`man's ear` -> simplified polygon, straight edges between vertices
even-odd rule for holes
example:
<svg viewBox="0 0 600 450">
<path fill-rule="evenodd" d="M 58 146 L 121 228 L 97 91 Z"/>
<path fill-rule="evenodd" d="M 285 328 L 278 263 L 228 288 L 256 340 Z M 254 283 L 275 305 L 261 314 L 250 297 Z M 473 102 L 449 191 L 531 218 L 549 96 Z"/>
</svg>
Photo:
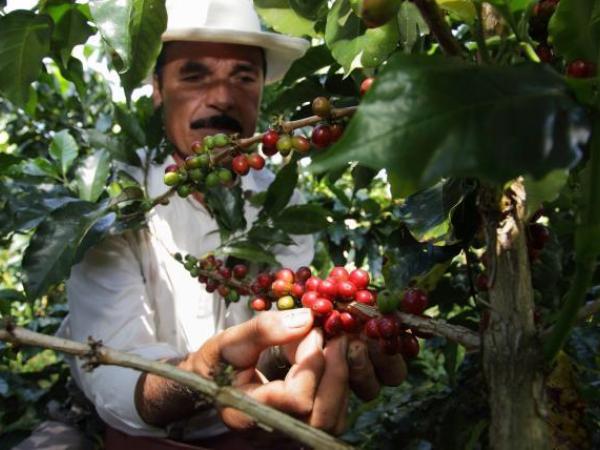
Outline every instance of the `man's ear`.
<svg viewBox="0 0 600 450">
<path fill-rule="evenodd" d="M 160 83 L 157 75 L 155 73 L 153 76 L 153 86 L 152 99 L 154 108 L 156 109 L 161 106 L 163 101 L 162 99 L 162 95 L 160 89 Z"/>
</svg>

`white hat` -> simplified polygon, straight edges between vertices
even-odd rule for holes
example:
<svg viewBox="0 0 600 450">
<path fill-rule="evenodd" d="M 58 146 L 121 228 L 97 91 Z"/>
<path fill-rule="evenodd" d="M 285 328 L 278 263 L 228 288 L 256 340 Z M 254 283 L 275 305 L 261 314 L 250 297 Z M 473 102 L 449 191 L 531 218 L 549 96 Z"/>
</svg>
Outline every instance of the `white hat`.
<svg viewBox="0 0 600 450">
<path fill-rule="evenodd" d="M 265 52 L 267 70 L 265 83 L 271 83 L 277 81 L 283 77 L 293 62 L 304 54 L 310 45 L 306 40 L 262 31 L 259 19 L 251 0 L 166 0 L 168 18 L 167 30 L 162 35 L 162 42 L 175 41 L 205 41 L 249 45 L 263 48 Z"/>
</svg>

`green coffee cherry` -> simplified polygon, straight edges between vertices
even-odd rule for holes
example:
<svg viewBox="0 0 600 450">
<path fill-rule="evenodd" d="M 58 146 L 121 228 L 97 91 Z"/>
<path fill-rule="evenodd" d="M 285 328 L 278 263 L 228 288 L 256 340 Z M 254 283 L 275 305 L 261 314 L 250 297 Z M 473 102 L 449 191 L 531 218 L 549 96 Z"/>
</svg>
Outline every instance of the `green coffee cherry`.
<svg viewBox="0 0 600 450">
<path fill-rule="evenodd" d="M 230 138 L 226 134 L 220 133 L 213 136 L 214 147 L 223 147 L 229 144 L 230 142 Z"/>
<path fill-rule="evenodd" d="M 180 197 L 184 198 L 188 196 L 192 193 L 192 188 L 191 186 L 186 184 L 181 184 L 177 189 L 177 193 Z"/>
<path fill-rule="evenodd" d="M 169 172 L 165 174 L 163 179 L 164 183 L 168 186 L 174 186 L 178 184 L 182 181 L 181 177 L 178 172 Z"/>
<path fill-rule="evenodd" d="M 205 183 L 208 188 L 212 188 L 217 186 L 218 184 L 219 186 L 220 181 L 219 177 L 216 171 L 214 171 L 209 173 L 206 177 Z"/>
<path fill-rule="evenodd" d="M 195 182 L 199 182 L 203 180 L 204 176 L 203 172 L 200 168 L 196 168 L 191 170 L 188 172 L 190 180 L 191 180 Z"/>
<path fill-rule="evenodd" d="M 231 289 L 227 295 L 226 298 L 227 301 L 234 303 L 238 302 L 240 298 L 240 296 L 237 291 L 236 291 L 233 289 Z"/>
<path fill-rule="evenodd" d="M 221 184 L 226 184 L 232 181 L 233 177 L 233 175 L 231 171 L 225 168 L 221 168 L 217 170 L 217 175 Z"/>
<path fill-rule="evenodd" d="M 203 140 L 204 147 L 209 150 L 211 150 L 215 145 L 213 136 L 205 136 Z"/>
</svg>

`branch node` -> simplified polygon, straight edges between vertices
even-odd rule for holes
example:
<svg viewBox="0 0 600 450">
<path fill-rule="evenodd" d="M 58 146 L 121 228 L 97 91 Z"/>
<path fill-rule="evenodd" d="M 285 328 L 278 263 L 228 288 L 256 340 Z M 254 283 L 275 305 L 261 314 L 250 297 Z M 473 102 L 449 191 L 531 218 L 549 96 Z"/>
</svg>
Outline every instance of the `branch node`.
<svg viewBox="0 0 600 450">
<path fill-rule="evenodd" d="M 91 372 L 101 364 L 101 349 L 103 346 L 102 340 L 96 340 L 89 336 L 88 337 L 88 341 L 89 351 L 82 357 L 85 359 L 85 363 L 82 365 L 82 369 L 87 372 Z"/>
</svg>

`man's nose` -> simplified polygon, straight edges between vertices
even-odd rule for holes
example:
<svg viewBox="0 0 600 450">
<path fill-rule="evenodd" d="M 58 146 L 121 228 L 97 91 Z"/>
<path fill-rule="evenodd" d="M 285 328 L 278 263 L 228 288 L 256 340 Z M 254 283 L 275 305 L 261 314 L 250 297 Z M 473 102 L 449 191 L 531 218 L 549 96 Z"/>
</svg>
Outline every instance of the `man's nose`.
<svg viewBox="0 0 600 450">
<path fill-rule="evenodd" d="M 206 105 L 219 111 L 220 112 L 228 112 L 233 109 L 234 103 L 234 98 L 233 86 L 226 80 L 215 80 L 207 87 L 206 94 Z"/>
</svg>

